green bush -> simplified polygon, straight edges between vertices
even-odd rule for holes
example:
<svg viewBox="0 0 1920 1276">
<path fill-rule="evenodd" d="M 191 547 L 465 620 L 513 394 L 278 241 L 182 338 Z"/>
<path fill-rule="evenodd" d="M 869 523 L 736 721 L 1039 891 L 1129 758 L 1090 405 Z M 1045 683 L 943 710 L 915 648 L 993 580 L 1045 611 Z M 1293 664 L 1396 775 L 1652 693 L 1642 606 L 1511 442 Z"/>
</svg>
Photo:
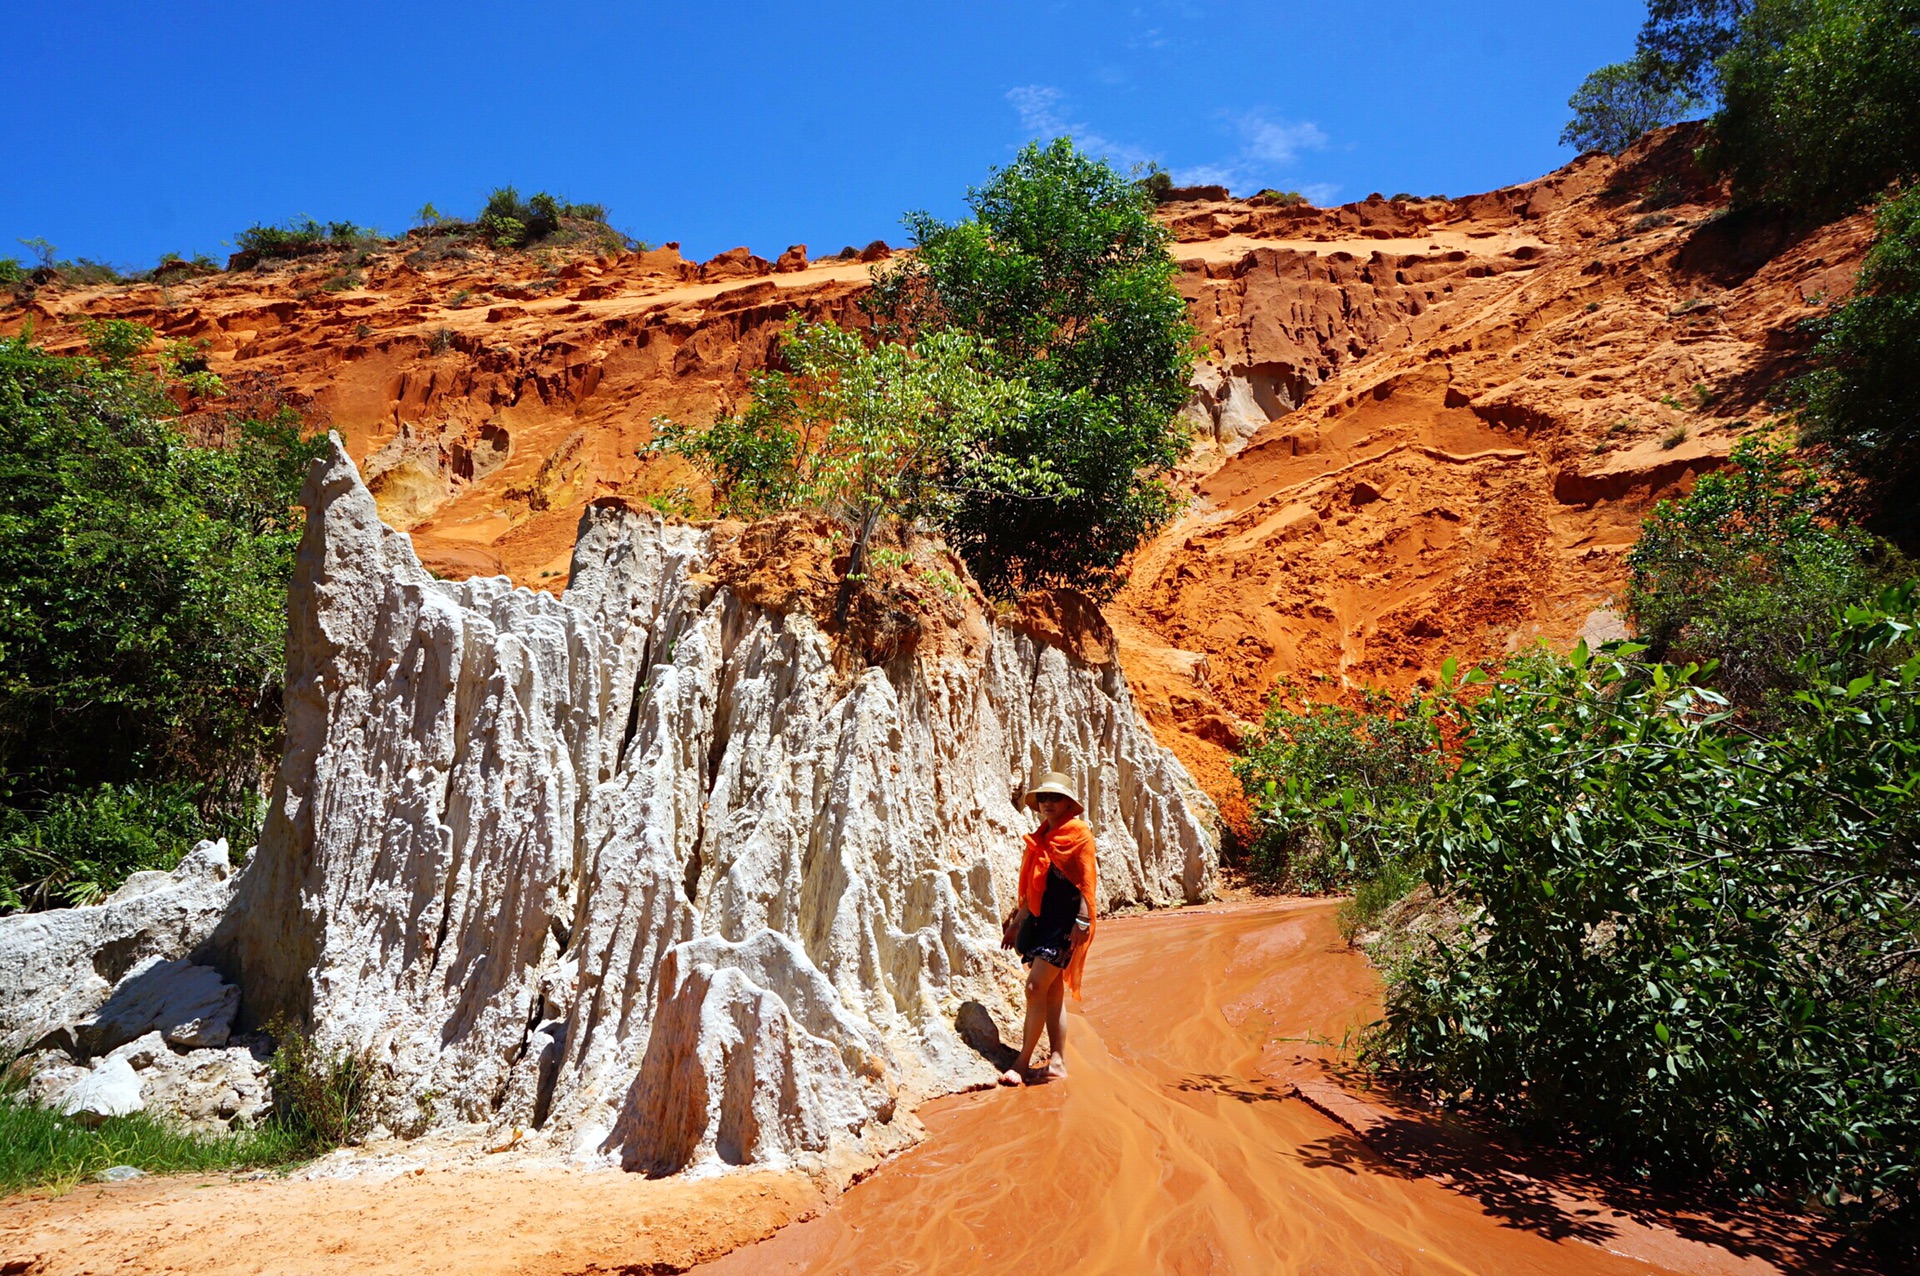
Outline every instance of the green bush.
<svg viewBox="0 0 1920 1276">
<path fill-rule="evenodd" d="M 101 784 L 89 790 L 40 792 L 24 789 L 10 793 L 0 807 L 0 911 L 96 903 L 136 870 L 172 869 L 195 843 L 204 838 L 247 839 L 262 814 L 256 794 L 242 794 L 235 804 L 210 816 L 201 809 L 202 790 L 192 784 L 139 782 L 121 785 Z"/>
<path fill-rule="evenodd" d="M 1026 382 L 1029 407 L 994 438 L 994 452 L 1017 469 L 1045 463 L 1065 486 L 1053 499 L 1035 500 L 1022 491 L 981 486 L 967 493 L 946 521 L 947 536 L 990 592 L 1005 594 L 1036 586 L 1071 585 L 1103 597 L 1119 587 L 1126 557 L 1180 508 L 1164 477 L 1186 453 L 1187 437 L 1175 417 L 1188 398 L 1196 341 L 1177 285 L 1168 232 L 1153 219 L 1150 199 L 1136 183 L 1061 138 L 1044 147 L 1034 143 L 968 197 L 973 216 L 950 224 L 920 212 L 906 217 L 917 250 L 879 269 L 867 304 L 885 335 L 907 339 L 952 327 L 985 342 L 986 370 L 1002 380 Z"/>
<path fill-rule="evenodd" d="M 306 465 L 324 443 L 302 439 L 298 418 L 226 422 L 224 446 L 196 446 L 174 423 L 163 380 L 133 361 L 152 333 L 102 325 L 99 358 L 59 358 L 17 339 L 0 340 L 0 803 L 5 906 L 74 900 L 111 888 L 125 869 L 168 866 L 188 836 L 180 802 L 194 803 L 205 835 L 246 836 L 257 814 L 263 773 L 278 746 L 286 587 L 301 525 L 295 503 Z"/>
<path fill-rule="evenodd" d="M 1859 488 L 1861 512 L 1872 525 L 1908 547 L 1920 544 L 1920 517 L 1911 498 L 1920 475 L 1920 331 L 1920 185 L 1915 185 L 1880 207 L 1875 241 L 1866 257 L 1853 298 L 1819 324 L 1820 338 L 1813 357 L 1818 367 L 1796 386 L 1807 441 L 1830 445 L 1839 464 Z"/>
<path fill-rule="evenodd" d="M 1914 653 L 1914 588 L 1910 585 L 1836 621 L 1823 664 L 1809 657 L 1792 722 L 1761 738 L 1730 721 L 1723 696 L 1699 685 L 1692 669 L 1642 663 L 1637 646 L 1518 659 L 1484 696 L 1464 703 L 1460 765 L 1418 819 L 1413 840 L 1434 889 L 1450 895 L 1467 920 L 1399 969 L 1370 1058 L 1416 1091 L 1535 1129 L 1577 1132 L 1591 1146 L 1653 1176 L 1705 1179 L 1734 1189 L 1820 1195 L 1831 1208 L 1910 1218 L 1920 1188 L 1913 1152 L 1920 1142 L 1920 865 L 1914 854 L 1920 816 L 1920 656 Z"/>
<path fill-rule="evenodd" d="M 549 239 L 562 229 L 562 221 L 590 222 L 605 228 L 606 206 L 595 203 L 568 203 L 542 191 L 523 201 L 514 185 L 494 189 L 476 222 L 479 234 L 503 247 L 525 247 Z"/>
<path fill-rule="evenodd" d="M 1558 140 L 1583 152 L 1596 151 L 1618 154 L 1647 132 L 1688 117 L 1704 104 L 1686 89 L 1673 87 L 1652 61 L 1643 58 L 1604 66 L 1590 74 L 1568 101 L 1573 114 Z"/>
<path fill-rule="evenodd" d="M 1441 733 L 1450 696 L 1415 691 L 1402 699 L 1371 690 L 1362 693 L 1363 707 L 1314 703 L 1283 683 L 1257 732 L 1250 735 L 1233 767 L 1254 810 L 1258 832 L 1249 849 L 1249 870 L 1256 879 L 1281 889 L 1312 894 L 1345 890 L 1388 878 L 1410 885 L 1403 870 L 1411 815 L 1446 772 Z"/>
<path fill-rule="evenodd" d="M 328 1052 L 317 1047 L 306 1034 L 280 1019 L 268 1028 L 276 1044 L 270 1067 L 279 1120 L 317 1148 L 328 1149 L 362 1141 L 380 1117 L 381 1098 L 378 1072 L 370 1053 L 341 1049 Z"/>
<path fill-rule="evenodd" d="M 256 260 L 294 258 L 337 249 L 357 248 L 378 237 L 378 231 L 348 222 L 321 223 L 308 215 L 277 226 L 256 224 L 238 233 L 235 243 L 239 252 Z"/>
<path fill-rule="evenodd" d="M 1174 182 L 1171 174 L 1158 164 L 1154 163 L 1137 170 L 1134 177 L 1135 184 L 1148 199 L 1156 204 L 1165 200 L 1174 188 Z"/>
<path fill-rule="evenodd" d="M 1739 36 L 1717 63 L 1724 106 L 1714 118 L 1713 160 L 1730 174 L 1737 203 L 1774 205 L 1809 218 L 1845 213 L 1878 195 L 1890 181 L 1920 174 L 1920 0 L 1757 0 L 1739 28 Z"/>
<path fill-rule="evenodd" d="M 1753 435 L 1736 442 L 1725 468 L 1702 476 L 1685 499 L 1659 502 L 1627 559 L 1629 578 L 1621 599 L 1626 617 L 1652 659 L 1714 666 L 1707 680 L 1757 724 L 1777 718 L 1781 703 L 1804 684 L 1797 669 L 1803 657 L 1832 639 L 1832 618 L 1848 606 L 1874 596 L 1905 564 L 1873 538 L 1856 528 L 1833 525 L 1821 515 L 1831 496 L 1815 472 L 1782 445 Z"/>
</svg>

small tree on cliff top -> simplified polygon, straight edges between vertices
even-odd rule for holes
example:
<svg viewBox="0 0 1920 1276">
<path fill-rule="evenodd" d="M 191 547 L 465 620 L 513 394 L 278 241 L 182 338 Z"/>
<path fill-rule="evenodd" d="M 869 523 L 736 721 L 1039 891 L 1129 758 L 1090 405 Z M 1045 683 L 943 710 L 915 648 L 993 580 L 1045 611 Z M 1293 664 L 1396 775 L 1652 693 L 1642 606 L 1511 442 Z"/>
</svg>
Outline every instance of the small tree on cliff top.
<svg viewBox="0 0 1920 1276">
<path fill-rule="evenodd" d="M 1036 499 L 1057 495 L 1063 486 L 1044 460 L 1009 459 L 994 444 L 1028 409 L 1027 386 L 981 370 L 988 359 L 984 343 L 959 332 L 928 333 L 914 346 L 884 343 L 869 351 L 861 336 L 833 323 L 794 323 L 782 340 L 781 355 L 790 370 L 755 373 L 747 411 L 700 429 L 656 418 L 654 450 L 679 455 L 693 462 L 712 483 L 719 507 L 747 518 L 796 505 L 819 507 L 849 518 L 858 534 L 849 573 L 857 577 L 866 541 L 883 516 L 941 523 L 982 487 Z"/>
<path fill-rule="evenodd" d="M 1038 585 L 1071 584 L 1100 596 L 1118 588 L 1121 564 L 1139 542 L 1169 521 L 1179 504 L 1162 480 L 1187 449 L 1175 416 L 1188 397 L 1196 338 L 1180 294 L 1167 231 L 1154 220 L 1149 197 L 1135 182 L 1061 138 L 1044 147 L 1035 142 L 968 197 L 973 216 L 951 224 L 919 212 L 906 218 L 918 251 L 878 271 L 869 306 L 886 332 L 906 338 L 951 326 L 986 341 L 979 351 L 995 376 L 1027 382 L 1028 405 L 993 437 L 993 450 L 1015 469 L 1044 464 L 1063 479 L 1064 490 L 1044 500 L 1018 488 L 979 484 L 966 490 L 946 517 L 947 534 L 988 589 L 1002 593 Z"/>
</svg>

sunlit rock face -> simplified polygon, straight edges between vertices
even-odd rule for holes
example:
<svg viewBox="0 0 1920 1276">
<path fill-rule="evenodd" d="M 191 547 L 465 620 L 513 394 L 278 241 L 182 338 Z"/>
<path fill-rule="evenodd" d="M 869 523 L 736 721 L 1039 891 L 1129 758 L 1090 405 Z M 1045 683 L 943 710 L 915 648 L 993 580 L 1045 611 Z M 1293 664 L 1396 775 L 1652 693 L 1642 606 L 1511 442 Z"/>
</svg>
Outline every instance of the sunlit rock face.
<svg viewBox="0 0 1920 1276">
<path fill-rule="evenodd" d="M 323 1047 L 369 1048 L 392 1073 L 397 1119 L 526 1129 L 537 1144 L 658 1174 L 747 1162 L 832 1170 L 913 1139 L 912 1102 L 991 1080 L 991 1067 L 954 1029 L 962 1007 L 977 1001 L 1009 1023 L 1018 967 L 997 948 L 1029 817 L 1014 806 L 1021 789 L 1048 769 L 1074 773 L 1099 840 L 1102 902 L 1168 905 L 1205 898 L 1216 870 L 1210 807 L 1178 764 L 1143 729 L 1112 653 L 991 622 L 971 603 L 954 631 L 876 666 L 849 659 L 804 607 L 783 611 L 745 600 L 711 573 L 720 529 L 673 525 L 614 501 L 588 508 L 564 600 L 490 579 L 439 581 L 421 567 L 406 536 L 385 527 L 350 458 L 338 446 L 308 480 L 309 523 L 291 593 L 286 753 L 269 821 L 218 942 L 255 1021 L 284 1013 L 308 1024 Z"/>
</svg>

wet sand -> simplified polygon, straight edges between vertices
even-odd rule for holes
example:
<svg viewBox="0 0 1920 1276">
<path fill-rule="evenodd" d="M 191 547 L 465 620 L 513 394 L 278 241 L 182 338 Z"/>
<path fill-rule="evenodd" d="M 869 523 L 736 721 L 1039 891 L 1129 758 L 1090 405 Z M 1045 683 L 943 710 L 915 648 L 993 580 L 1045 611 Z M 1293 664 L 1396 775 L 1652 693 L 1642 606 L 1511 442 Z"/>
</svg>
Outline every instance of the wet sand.
<svg viewBox="0 0 1920 1276">
<path fill-rule="evenodd" d="M 1758 1273 L 1823 1267 L 1770 1261 L 1628 1218 L 1612 1225 L 1582 1198 L 1545 1187 L 1517 1201 L 1461 1192 L 1385 1160 L 1350 1130 L 1296 1096 L 1288 1078 L 1315 1072 L 1301 1058 L 1323 1052 L 1287 1038 L 1337 1039 L 1377 1014 L 1377 979 L 1338 936 L 1329 901 L 1274 901 L 1119 919 L 1105 925 L 1088 966 L 1086 1003 L 1069 1009 L 1069 1081 L 1040 1087 L 956 1096 L 921 1109 L 931 1137 L 848 1191 L 832 1209 L 696 1270 L 714 1276 L 784 1276 L 789 1273 L 1129 1272 L 1156 1273 L 1465 1273 L 1532 1274 Z"/>
</svg>

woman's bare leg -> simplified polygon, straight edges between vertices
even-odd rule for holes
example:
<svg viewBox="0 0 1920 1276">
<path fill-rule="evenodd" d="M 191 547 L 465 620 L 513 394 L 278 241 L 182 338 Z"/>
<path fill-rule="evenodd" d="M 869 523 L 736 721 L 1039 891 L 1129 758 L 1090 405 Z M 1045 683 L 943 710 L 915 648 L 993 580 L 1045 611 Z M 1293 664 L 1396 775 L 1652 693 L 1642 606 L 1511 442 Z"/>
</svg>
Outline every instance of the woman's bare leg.
<svg viewBox="0 0 1920 1276">
<path fill-rule="evenodd" d="M 1064 1017 L 1064 1004 L 1066 989 L 1064 977 L 1056 977 L 1048 988 L 1046 1021 L 1051 1054 L 1047 1070 L 1048 1077 L 1063 1080 L 1067 1076 L 1064 1055 L 1066 1040 Z"/>
<path fill-rule="evenodd" d="M 1026 982 L 1026 1011 L 1022 1050 L 1001 1078 L 1001 1083 L 1009 1085 L 1023 1084 L 1043 1029 L 1047 1026 L 1051 989 L 1059 983 L 1060 969 L 1043 960 L 1035 960 L 1030 967 Z"/>
</svg>

